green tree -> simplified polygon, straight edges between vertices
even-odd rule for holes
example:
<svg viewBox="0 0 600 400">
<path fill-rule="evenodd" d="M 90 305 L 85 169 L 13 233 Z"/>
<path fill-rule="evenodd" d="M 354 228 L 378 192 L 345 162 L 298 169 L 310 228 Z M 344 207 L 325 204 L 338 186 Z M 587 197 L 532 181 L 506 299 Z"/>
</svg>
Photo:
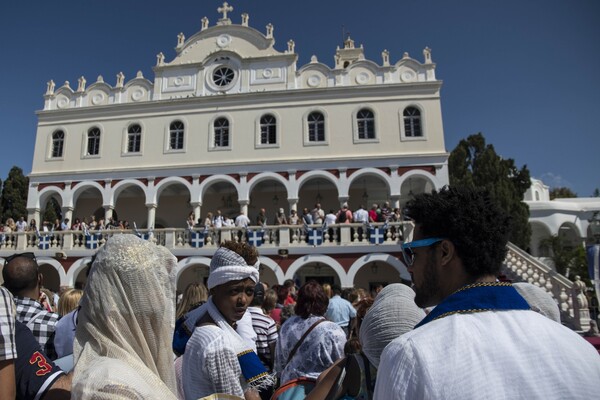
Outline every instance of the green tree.
<svg viewBox="0 0 600 400">
<path fill-rule="evenodd" d="M 525 192 L 531 185 L 529 171 L 525 165 L 520 169 L 516 166 L 513 159 L 504 159 L 496 153 L 494 147 L 490 144 L 486 144 L 485 139 L 482 133 L 478 133 L 460 141 L 456 148 L 450 153 L 449 162 L 450 186 L 459 186 L 482 187 L 488 189 L 503 208 L 512 218 L 510 241 L 523 249 L 527 249 L 530 243 L 531 231 L 529 224 L 529 207 L 522 201 Z"/>
<path fill-rule="evenodd" d="M 26 207 L 28 192 L 28 178 L 23 173 L 22 169 L 14 165 L 9 172 L 7 179 L 4 182 L 0 199 L 0 207 L 3 219 L 12 218 L 17 221 L 19 217 L 27 217 L 27 211 Z"/>
<path fill-rule="evenodd" d="M 550 200 L 551 200 L 559 198 L 574 198 L 578 197 L 576 193 L 571 190 L 570 188 L 564 187 L 558 187 L 550 189 L 549 196 L 550 194 Z"/>
<path fill-rule="evenodd" d="M 590 283 L 588 274 L 586 254 L 583 246 L 574 246 L 559 236 L 554 235 L 552 236 L 541 240 L 540 244 L 547 247 L 551 253 L 550 257 L 554 263 L 557 272 L 564 275 L 569 268 L 569 276 L 572 277 L 579 275 L 589 285 Z"/>
<path fill-rule="evenodd" d="M 594 193 L 593 191 L 592 197 L 600 197 L 600 190 L 599 188 L 595 188 Z"/>
<path fill-rule="evenodd" d="M 40 221 L 40 225 L 45 221 L 51 224 L 53 224 L 57 218 L 62 219 L 61 217 L 62 213 L 60 205 L 56 199 L 52 197 L 48 201 L 42 215 L 42 221 Z"/>
</svg>

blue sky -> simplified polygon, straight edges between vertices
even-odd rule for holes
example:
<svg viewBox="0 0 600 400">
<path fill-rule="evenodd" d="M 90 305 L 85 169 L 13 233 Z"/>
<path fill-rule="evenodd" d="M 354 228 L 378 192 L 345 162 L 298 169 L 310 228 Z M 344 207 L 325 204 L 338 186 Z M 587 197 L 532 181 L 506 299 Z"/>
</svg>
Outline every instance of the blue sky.
<svg viewBox="0 0 600 400">
<path fill-rule="evenodd" d="M 250 14 L 250 25 L 264 33 L 266 23 L 273 23 L 277 49 L 285 50 L 288 39 L 295 40 L 299 67 L 309 62 L 312 54 L 331 67 L 336 47 L 342 43 L 342 25 L 358 45 L 364 44 L 366 57 L 380 64 L 382 50 L 389 49 L 392 64 L 400 59 L 405 51 L 421 62 L 423 47 L 430 46 L 438 78 L 444 81 L 441 95 L 446 147 L 450 152 L 462 138 L 481 131 L 502 157 L 515 159 L 518 166 L 528 165 L 533 177 L 540 178 L 550 186 L 568 186 L 581 196 L 589 196 L 600 184 L 600 131 L 598 120 L 600 111 L 600 0 L 450 0 L 417 1 L 383 0 L 372 2 L 352 0 L 338 1 L 230 0 L 234 10 L 230 15 L 234 23 L 240 23 L 242 11 Z M 101 74 L 110 85 L 115 85 L 115 75 L 122 70 L 128 82 L 140 70 L 152 81 L 156 53 L 164 52 L 168 61 L 174 57 L 177 33 L 182 32 L 188 37 L 200 30 L 201 18 L 207 16 L 212 26 L 220 16 L 216 10 L 223 2 L 206 0 L 85 1 L 62 0 L 52 1 L 5 2 L 0 8 L 0 126 L 0 178 L 4 180 L 13 164 L 30 173 L 37 122 L 35 111 L 42 109 L 46 82 L 53 78 L 59 88 L 67 79 L 76 88 L 78 78 L 84 75 L 90 84 Z"/>
</svg>

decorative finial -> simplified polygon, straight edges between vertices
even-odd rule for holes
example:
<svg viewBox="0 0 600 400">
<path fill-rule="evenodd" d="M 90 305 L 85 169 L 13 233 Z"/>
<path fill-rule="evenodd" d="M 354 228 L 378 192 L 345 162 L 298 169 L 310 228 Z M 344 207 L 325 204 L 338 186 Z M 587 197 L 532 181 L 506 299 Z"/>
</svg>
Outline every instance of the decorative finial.
<svg viewBox="0 0 600 400">
<path fill-rule="evenodd" d="M 86 80 L 83 75 L 78 80 L 78 87 L 77 92 L 84 92 L 85 90 Z"/>
<path fill-rule="evenodd" d="M 354 41 L 351 39 L 349 31 L 347 34 L 347 38 L 344 43 L 344 48 L 347 49 L 353 49 L 355 48 Z"/>
<path fill-rule="evenodd" d="M 209 23 L 209 19 L 206 16 L 201 19 L 202 24 L 201 27 L 201 29 L 202 31 L 208 28 Z"/>
<path fill-rule="evenodd" d="M 270 39 L 273 38 L 273 32 L 274 28 L 272 24 L 270 22 L 266 27 L 266 38 Z"/>
<path fill-rule="evenodd" d="M 54 94 L 55 84 L 56 83 L 52 80 L 51 79 L 48 83 L 47 81 L 47 88 L 46 95 L 50 95 Z"/>
<path fill-rule="evenodd" d="M 141 70 L 138 70 L 136 76 L 136 78 L 144 78 L 143 74 Z"/>
<path fill-rule="evenodd" d="M 227 15 L 228 13 L 233 11 L 233 7 L 231 6 L 226 2 L 224 2 L 222 7 L 220 7 L 216 10 L 224 15 L 222 17 L 219 21 L 219 23 L 224 24 L 230 23 L 230 21 Z"/>
<path fill-rule="evenodd" d="M 408 52 L 404 52 L 403 55 L 403 59 L 407 59 L 410 58 L 410 57 Z"/>
<path fill-rule="evenodd" d="M 314 63 L 318 63 L 318 60 L 316 55 L 312 55 L 311 57 L 311 61 L 309 62 Z"/>
<path fill-rule="evenodd" d="M 179 47 L 183 46 L 185 40 L 185 36 L 181 31 L 177 36 L 177 47 Z"/>
<path fill-rule="evenodd" d="M 390 65 L 389 60 L 389 52 L 386 48 L 381 54 L 382 56 L 383 66 L 388 66 Z"/>
<path fill-rule="evenodd" d="M 431 49 L 428 47 L 426 47 L 423 51 L 424 58 L 425 60 L 425 64 L 431 64 L 432 62 L 431 53 Z"/>
<path fill-rule="evenodd" d="M 116 87 L 120 87 L 119 88 L 123 87 L 125 76 L 123 73 L 124 72 L 120 72 L 116 75 L 117 79 Z"/>
<path fill-rule="evenodd" d="M 102 83 L 104 82 L 103 77 L 102 75 L 98 75 L 97 79 L 97 83 Z"/>
<path fill-rule="evenodd" d="M 288 47 L 288 52 L 290 53 L 294 53 L 295 49 L 295 43 L 294 41 L 290 39 L 287 43 Z"/>
<path fill-rule="evenodd" d="M 248 26 L 249 17 L 248 13 L 244 13 L 241 15 L 242 19 L 242 26 Z"/>
<path fill-rule="evenodd" d="M 157 54 L 157 66 L 160 66 L 164 64 L 164 59 L 165 57 L 163 53 L 161 52 Z"/>
<path fill-rule="evenodd" d="M 70 83 L 69 81 L 65 81 L 64 85 L 63 86 L 70 89 Z"/>
</svg>

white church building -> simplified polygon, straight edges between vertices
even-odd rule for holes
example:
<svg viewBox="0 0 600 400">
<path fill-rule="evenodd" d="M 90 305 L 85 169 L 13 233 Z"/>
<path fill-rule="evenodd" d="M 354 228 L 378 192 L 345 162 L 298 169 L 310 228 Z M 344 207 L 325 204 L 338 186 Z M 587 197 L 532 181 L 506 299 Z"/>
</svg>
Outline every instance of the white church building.
<svg viewBox="0 0 600 400">
<path fill-rule="evenodd" d="M 398 282 L 411 279 L 400 256 L 402 233 L 410 235 L 410 226 L 402 222 L 373 224 L 378 230 L 370 235 L 362 224 L 343 224 L 324 231 L 320 241 L 311 237 L 320 226 L 275 226 L 273 220 L 281 208 L 285 215 L 321 204 L 325 212 L 336 211 L 346 202 L 351 210 L 377 203 L 400 209 L 412 195 L 443 187 L 449 180 L 440 101 L 441 81 L 437 79 L 430 49 L 424 49 L 420 60 L 382 50 L 380 60 L 366 60 L 362 49 L 349 36 L 341 46 L 332 50 L 333 67 L 313 56 L 309 64 L 300 67 L 293 39 L 276 47 L 273 24 L 259 31 L 251 26 L 248 14 L 238 15 L 224 2 L 215 24 L 203 17 L 199 31 L 187 37 L 180 33 L 176 39 L 176 54 L 171 60 L 163 53 L 157 54 L 153 77 L 147 79 L 141 73 L 129 80 L 121 73 L 111 80 L 99 76 L 93 83 L 79 77 L 77 85 L 48 83 L 43 110 L 37 112 L 38 122 L 27 207 L 30 219 L 39 220 L 51 198 L 60 203 L 63 219 L 110 218 L 135 222 L 141 233 L 152 233 L 151 239 L 168 248 L 179 258 L 178 289 L 182 290 L 189 281 L 207 279 L 209 260 L 222 239 L 248 240 L 252 231 L 260 231 L 261 279 L 273 285 L 291 277 L 302 283 L 309 278 L 368 289 L 382 282 Z M 35 250 L 50 288 L 77 285 L 85 280 L 85 269 L 98 244 L 119 231 L 109 230 L 90 241 L 78 232 L 54 232 L 52 236 L 10 235 L 0 250 L 0 257 L 14 251 Z M 185 222 L 190 214 L 201 220 L 216 211 L 233 218 L 244 212 L 252 222 L 248 229 L 228 228 L 206 230 L 202 243 L 195 241 Z M 259 211 L 266 209 L 267 226 L 253 226 Z"/>
</svg>

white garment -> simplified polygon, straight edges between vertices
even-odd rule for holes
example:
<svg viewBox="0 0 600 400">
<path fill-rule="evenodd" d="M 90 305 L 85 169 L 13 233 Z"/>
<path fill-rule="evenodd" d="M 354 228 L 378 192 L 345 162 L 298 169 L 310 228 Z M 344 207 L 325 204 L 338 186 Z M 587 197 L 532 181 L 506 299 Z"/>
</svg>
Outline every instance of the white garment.
<svg viewBox="0 0 600 400">
<path fill-rule="evenodd" d="M 359 223 L 368 223 L 369 219 L 369 215 L 367 210 L 361 208 L 357 210 L 356 210 L 353 217 L 354 217 L 354 222 Z"/>
<path fill-rule="evenodd" d="M 328 226 L 335 224 L 337 217 L 336 215 L 332 213 L 328 213 L 325 217 L 325 225 Z"/>
<path fill-rule="evenodd" d="M 98 252 L 90 273 L 79 312 L 73 352 L 75 363 L 72 394 L 74 399 L 175 399 L 177 392 L 171 347 L 175 318 L 175 291 L 176 259 L 167 249 L 129 234 L 112 236 Z"/>
<path fill-rule="evenodd" d="M 282 325 L 276 347 L 275 363 L 274 368 L 282 383 L 300 377 L 316 378 L 336 361 L 344 355 L 344 346 L 346 342 L 346 336 L 343 330 L 336 323 L 329 321 L 322 322 L 311 331 L 300 346 L 286 367 L 286 362 L 292 350 L 306 331 L 317 321 L 324 318 L 320 316 L 311 316 L 304 320 L 299 316 L 294 316 L 290 318 Z"/>
<path fill-rule="evenodd" d="M 236 227 L 247 228 L 250 223 L 250 221 L 248 217 L 244 214 L 240 214 L 240 215 L 236 217 L 235 221 L 235 225 Z"/>
<path fill-rule="evenodd" d="M 229 336 L 225 335 L 219 327 L 212 325 L 206 325 L 200 327 L 196 327 L 186 346 L 186 351 L 183 356 L 182 378 L 185 398 L 194 400 L 215 393 L 224 393 L 237 395 L 243 397 L 244 388 L 241 377 L 241 370 L 233 344 L 229 340 Z"/>
<path fill-rule="evenodd" d="M 428 323 L 392 341 L 383 352 L 378 370 L 375 394 L 375 400 L 414 399 L 585 399 L 594 397 L 593 392 L 600 380 L 600 358 L 593 347 L 573 331 L 533 311 L 527 310 L 513 310 L 451 315 Z"/>
</svg>

